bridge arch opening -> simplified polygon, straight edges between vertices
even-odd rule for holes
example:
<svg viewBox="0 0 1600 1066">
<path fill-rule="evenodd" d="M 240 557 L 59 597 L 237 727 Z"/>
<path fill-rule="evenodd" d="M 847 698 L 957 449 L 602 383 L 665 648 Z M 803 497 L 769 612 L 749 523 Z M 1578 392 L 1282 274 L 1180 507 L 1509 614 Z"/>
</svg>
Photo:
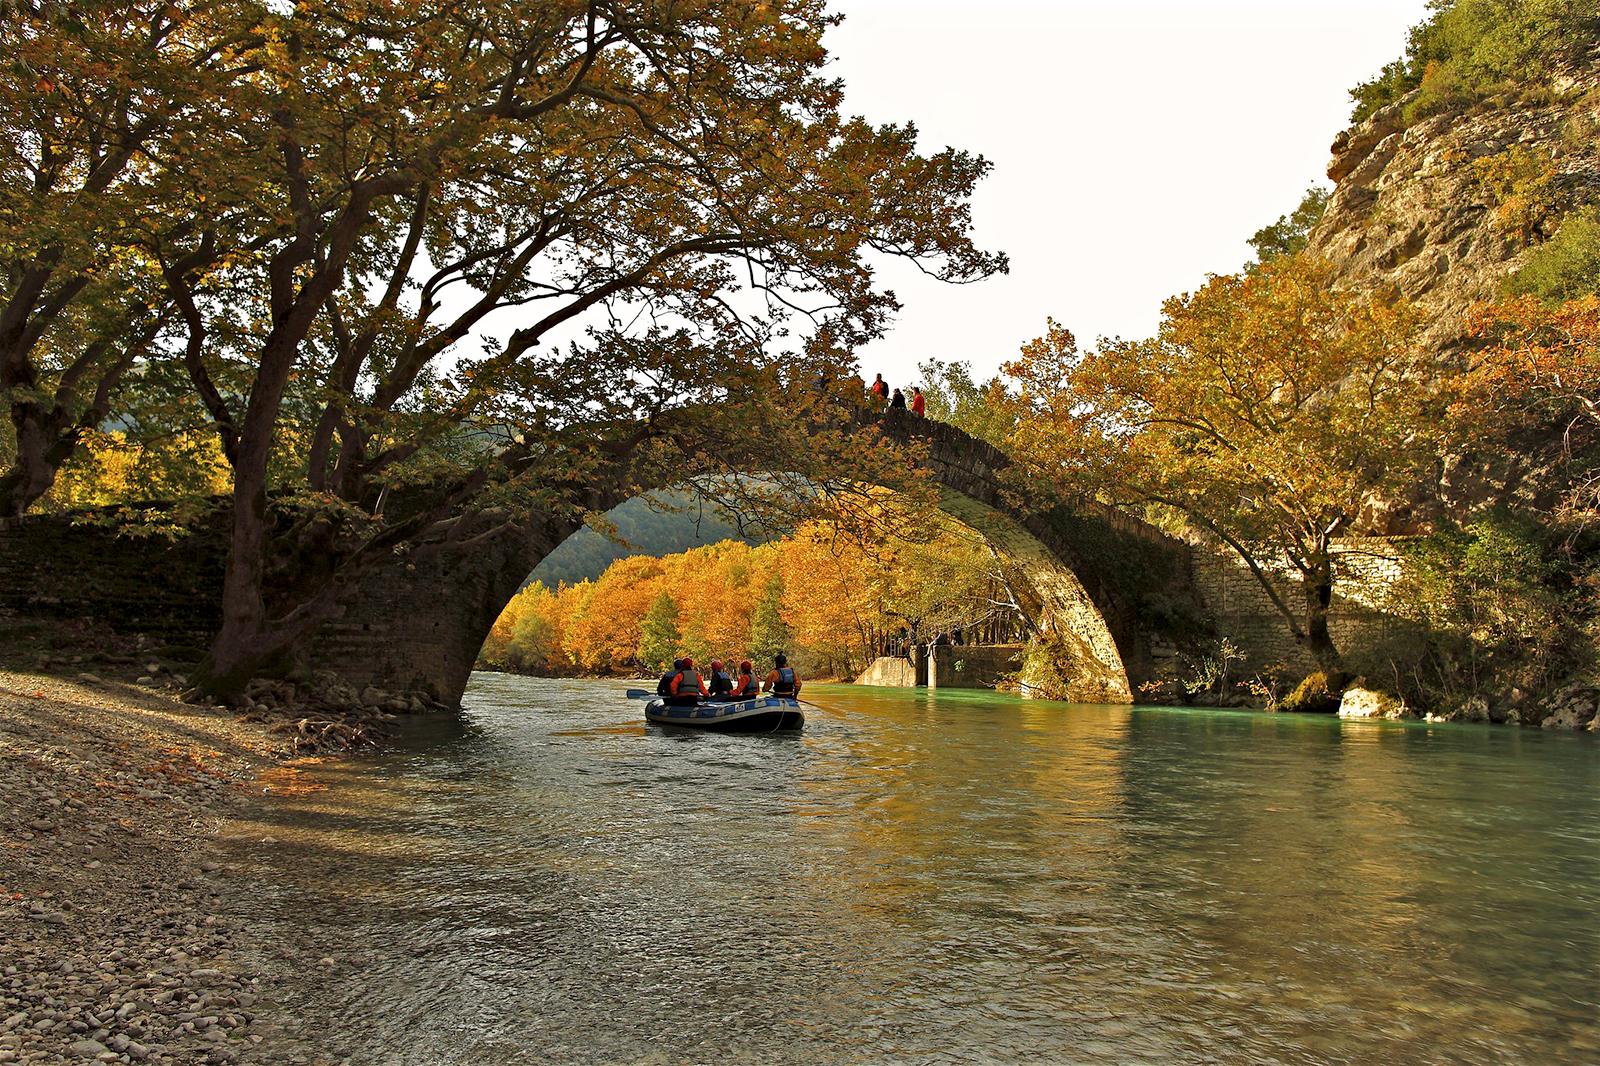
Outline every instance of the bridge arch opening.
<svg viewBox="0 0 1600 1066">
<path fill-rule="evenodd" d="M 1022 671 L 1023 691 L 1083 702 L 1127 703 L 1131 694 L 1116 643 L 1081 581 L 1035 537 L 1000 512 L 959 494 L 942 491 L 938 503 L 944 518 L 935 532 L 918 524 L 923 536 L 902 541 L 894 531 L 883 536 L 888 546 L 900 546 L 898 566 L 911 566 L 925 538 L 931 538 L 933 557 L 971 571 L 969 593 L 986 583 L 990 590 L 964 600 L 958 583 L 942 594 L 937 589 L 909 613 L 900 614 L 876 600 L 847 627 L 849 651 L 841 655 L 838 646 L 821 652 L 807 667 L 854 678 L 890 649 L 896 627 L 909 626 L 923 645 L 956 614 L 970 644 L 989 621 L 1007 634 L 997 641 L 1011 648 L 1039 637 L 1042 646 L 1028 657 L 1030 668 L 1045 666 L 1040 655 L 1054 655 L 1047 668 Z M 625 635 L 610 655 L 640 642 L 639 625 L 657 596 L 661 568 L 643 561 L 617 566 L 635 554 L 674 556 L 738 537 L 738 530 L 719 522 L 707 533 L 652 540 L 644 553 L 602 550 L 603 536 L 580 530 L 557 547 L 531 574 L 553 590 L 558 580 L 596 580 L 594 610 L 610 618 L 627 617 Z M 727 629 L 704 617 L 695 596 L 675 594 L 686 639 L 699 644 L 706 629 Z M 649 527 L 638 518 L 647 506 L 636 496 L 606 515 L 622 534 L 636 541 Z M 861 566 L 863 581 L 891 580 L 891 567 L 879 573 L 872 549 L 862 554 L 852 537 L 845 544 L 823 552 L 843 553 L 849 567 Z M 860 582 L 840 579 L 826 566 L 811 594 L 826 599 L 851 597 Z M 766 573 L 735 577 L 743 590 L 730 610 L 747 615 L 761 595 Z M 587 631 L 577 641 L 586 665 L 606 670 L 606 639 Z M 501 662 L 514 662 L 523 649 L 506 647 L 510 634 L 503 616 L 491 645 Z M 573 610 L 542 598 L 534 609 L 548 615 Z M 567 655 L 555 653 L 552 666 L 557 673 L 572 668 Z M 732 562 L 735 568 L 762 565 L 752 560 Z M 798 636 L 788 652 L 793 659 L 802 643 Z M 737 628 L 740 648 L 746 631 L 742 622 Z"/>
</svg>

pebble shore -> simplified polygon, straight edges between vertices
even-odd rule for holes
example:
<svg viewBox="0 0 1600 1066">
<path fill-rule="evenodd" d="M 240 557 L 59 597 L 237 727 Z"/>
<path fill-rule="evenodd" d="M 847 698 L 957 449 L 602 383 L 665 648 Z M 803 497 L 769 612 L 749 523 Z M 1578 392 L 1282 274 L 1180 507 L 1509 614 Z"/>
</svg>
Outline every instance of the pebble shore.
<svg viewBox="0 0 1600 1066">
<path fill-rule="evenodd" d="M 240 720 L 232 711 L 186 704 L 151 687 L 82 675 L 72 680 L 38 674 L 0 672 L 0 1063 L 310 1063 L 329 1061 L 277 1041 L 270 1013 L 275 976 L 252 968 L 261 955 L 252 932 L 226 916 L 224 873 L 209 844 L 224 815 L 245 801 L 255 776 L 292 752 L 294 745 L 264 722 Z"/>
</svg>

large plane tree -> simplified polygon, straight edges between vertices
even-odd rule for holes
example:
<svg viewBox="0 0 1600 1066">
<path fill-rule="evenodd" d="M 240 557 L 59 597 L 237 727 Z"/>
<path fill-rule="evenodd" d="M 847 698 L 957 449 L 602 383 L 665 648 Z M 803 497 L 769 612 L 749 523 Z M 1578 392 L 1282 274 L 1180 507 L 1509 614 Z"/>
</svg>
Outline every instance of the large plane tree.
<svg viewBox="0 0 1600 1066">
<path fill-rule="evenodd" d="M 959 150 L 919 155 L 913 127 L 872 125 L 840 114 L 840 85 L 824 76 L 823 32 L 836 20 L 821 2 L 370 2 L 230 7 L 229 32 L 206 47 L 231 74 L 204 83 L 211 124 L 193 132 L 175 125 L 141 159 L 160 183 L 159 222 L 103 239 L 158 282 L 159 358 L 182 368 L 194 402 L 205 409 L 234 472 L 222 627 L 197 677 L 209 694 L 231 697 L 254 675 L 284 669 L 371 569 L 407 552 L 482 535 L 483 515 L 574 504 L 598 470 L 638 469 L 641 480 L 748 465 L 789 466 L 820 476 L 829 396 L 847 385 L 853 348 L 882 331 L 896 304 L 873 270 L 884 257 L 904 257 L 946 281 L 973 281 L 1005 266 L 970 243 L 967 199 L 987 164 Z M 191 33 L 204 37 L 206 4 L 170 4 Z M 861 460 L 860 450 L 838 449 L 839 462 Z"/>
<path fill-rule="evenodd" d="M 0 519 L 20 517 L 47 492 L 81 440 L 116 411 L 128 382 L 171 336 L 176 319 L 155 263 L 143 250 L 152 242 L 194 230 L 219 143 L 239 134 L 223 105 L 225 94 L 251 75 L 244 53 L 263 44 L 256 10 L 236 3 L 174 4 L 159 0 L 65 4 L 19 1 L 0 3 L 0 401 L 10 425 L 0 450 Z"/>
</svg>

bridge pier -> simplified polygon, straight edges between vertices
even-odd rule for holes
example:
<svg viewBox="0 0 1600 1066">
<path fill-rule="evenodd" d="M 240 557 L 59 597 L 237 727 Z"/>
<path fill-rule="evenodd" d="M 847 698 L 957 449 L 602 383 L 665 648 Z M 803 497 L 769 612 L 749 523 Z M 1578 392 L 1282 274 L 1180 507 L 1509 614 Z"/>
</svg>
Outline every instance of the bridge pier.
<svg viewBox="0 0 1600 1066">
<path fill-rule="evenodd" d="M 328 624 L 310 652 L 309 667 L 332 672 L 349 684 L 424 698 L 449 707 L 457 707 L 480 650 L 494 622 L 534 568 L 553 549 L 583 525 L 581 521 L 544 515 L 487 539 L 466 550 L 439 549 L 418 553 L 415 557 L 380 570 L 361 584 L 358 595 L 339 620 Z"/>
</svg>

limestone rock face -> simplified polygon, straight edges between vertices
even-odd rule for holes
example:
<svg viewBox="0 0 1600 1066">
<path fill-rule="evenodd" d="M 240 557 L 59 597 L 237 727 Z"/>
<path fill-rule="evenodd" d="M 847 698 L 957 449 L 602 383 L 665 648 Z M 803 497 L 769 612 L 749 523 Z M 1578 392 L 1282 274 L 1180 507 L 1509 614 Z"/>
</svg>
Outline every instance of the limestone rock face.
<svg viewBox="0 0 1600 1066">
<path fill-rule="evenodd" d="M 1559 729 L 1600 731 L 1600 719 L 1597 715 L 1597 707 L 1600 703 L 1600 689 L 1581 683 L 1574 683 L 1566 686 L 1551 695 L 1544 705 L 1545 716 L 1540 724 L 1547 729 Z"/>
<path fill-rule="evenodd" d="M 1555 235 L 1568 212 L 1600 201 L 1600 55 L 1587 68 L 1527 93 L 1525 102 L 1493 102 L 1406 122 L 1404 112 L 1412 97 L 1395 102 L 1337 137 L 1327 175 L 1337 183 L 1323 217 L 1308 236 L 1307 252 L 1332 263 L 1339 285 L 1366 290 L 1395 291 L 1417 303 L 1427 323 L 1421 340 L 1445 375 L 1471 360 L 1470 315 L 1474 303 L 1499 298 L 1504 279 L 1521 265 L 1530 250 Z M 1497 506 L 1550 506 L 1564 489 L 1553 473 L 1562 461 L 1562 441 L 1536 433 L 1509 453 L 1490 451 L 1449 456 L 1436 481 L 1399 500 L 1373 500 L 1357 527 L 1366 534 L 1422 533 L 1446 513 L 1459 518 Z M 1499 217 L 1497 193 L 1484 171 L 1516 148 L 1551 162 L 1554 169 L 1525 228 Z"/>
<path fill-rule="evenodd" d="M 1342 282 L 1359 287 L 1391 287 L 1418 303 L 1432 323 L 1424 340 L 1445 358 L 1458 351 L 1466 332 L 1466 312 L 1475 301 L 1492 298 L 1529 248 L 1553 235 L 1566 210 L 1600 200 L 1600 152 L 1594 133 L 1600 129 L 1600 69 L 1593 68 L 1553 84 L 1544 103 L 1476 108 L 1431 116 L 1407 125 L 1402 114 L 1409 98 L 1385 107 L 1335 140 L 1327 175 L 1337 183 L 1324 216 L 1309 236 L 1308 252 L 1332 262 Z M 1557 172 L 1549 187 L 1554 207 L 1529 233 L 1517 232 L 1496 218 L 1495 203 L 1473 163 L 1519 146 L 1553 156 Z"/>
</svg>

